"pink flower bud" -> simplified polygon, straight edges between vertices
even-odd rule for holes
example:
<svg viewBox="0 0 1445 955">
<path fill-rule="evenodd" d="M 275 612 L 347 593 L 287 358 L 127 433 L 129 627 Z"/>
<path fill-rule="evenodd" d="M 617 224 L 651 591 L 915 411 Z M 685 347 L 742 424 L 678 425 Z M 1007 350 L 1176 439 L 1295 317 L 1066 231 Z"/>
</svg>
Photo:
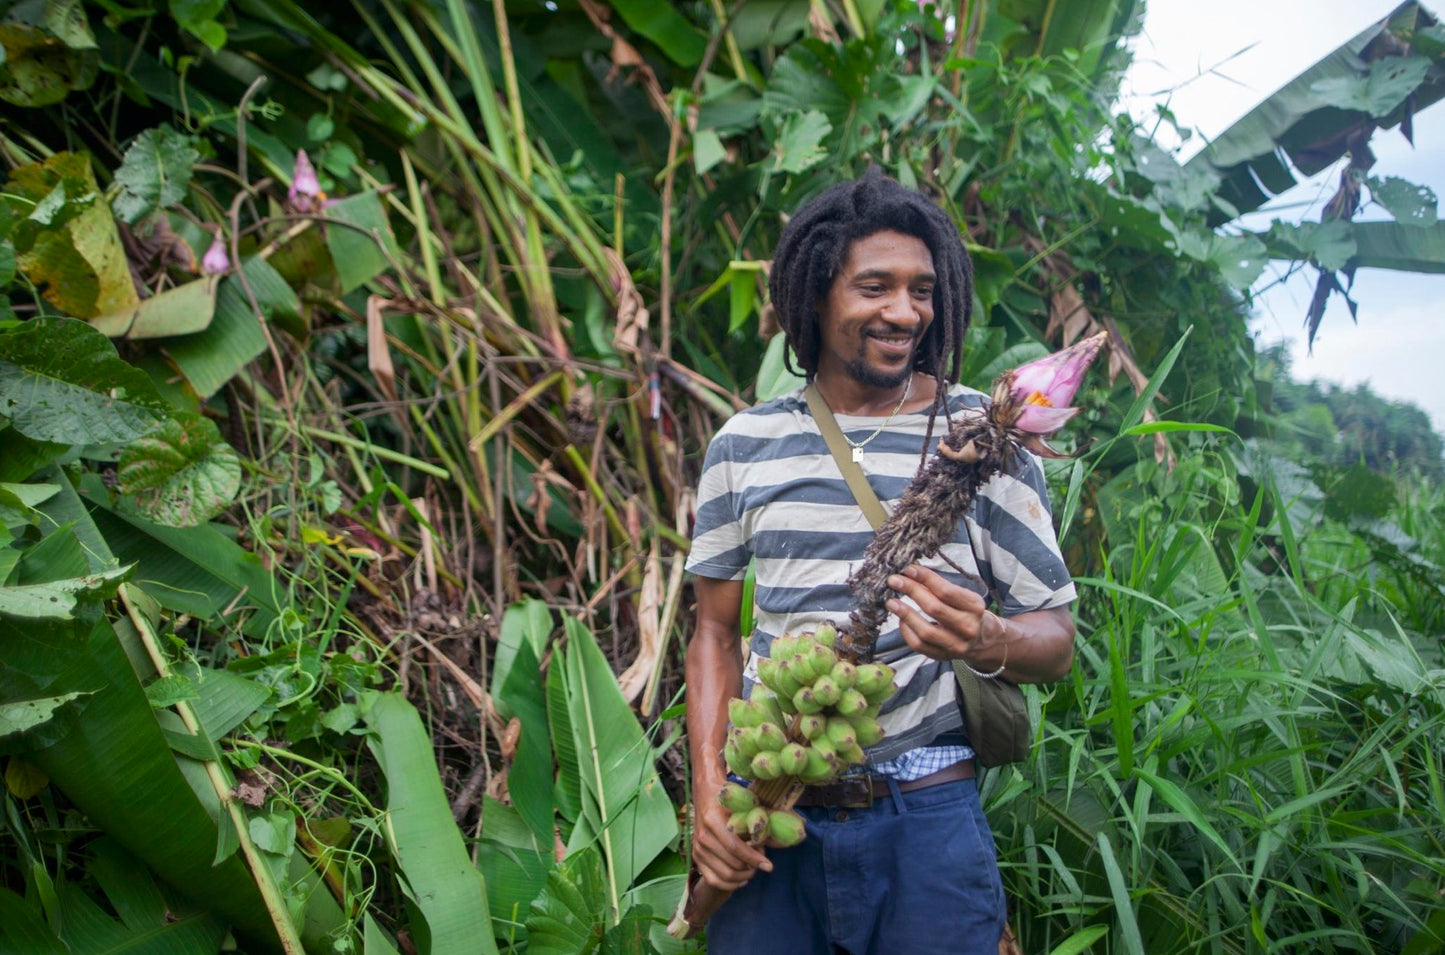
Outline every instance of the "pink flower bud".
<svg viewBox="0 0 1445 955">
<path fill-rule="evenodd" d="M 218 230 L 210 247 L 203 257 L 201 264 L 201 271 L 203 275 L 210 276 L 227 274 L 231 268 L 228 252 L 228 245 L 223 233 Z"/>
<path fill-rule="evenodd" d="M 292 181 L 288 190 L 286 206 L 292 212 L 300 214 L 314 213 L 320 210 L 326 198 L 322 190 L 314 167 L 304 149 L 297 152 Z"/>
<path fill-rule="evenodd" d="M 1028 433 L 1047 435 L 1061 428 L 1079 409 L 1068 406 L 1082 381 L 1085 372 L 1105 343 L 1107 332 L 1101 332 L 1060 351 L 1022 366 L 1005 376 L 1009 401 L 1020 408 L 1013 426 Z"/>
</svg>

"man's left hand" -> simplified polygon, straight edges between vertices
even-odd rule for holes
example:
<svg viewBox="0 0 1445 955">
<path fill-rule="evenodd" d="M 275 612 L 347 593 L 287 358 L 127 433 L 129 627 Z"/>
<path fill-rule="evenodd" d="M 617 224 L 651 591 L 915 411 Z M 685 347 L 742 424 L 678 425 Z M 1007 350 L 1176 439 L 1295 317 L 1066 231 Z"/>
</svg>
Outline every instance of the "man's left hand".
<svg viewBox="0 0 1445 955">
<path fill-rule="evenodd" d="M 894 597 L 885 606 L 899 618 L 902 638 L 912 650 L 936 660 L 962 659 L 974 670 L 990 673 L 1005 667 L 1000 675 L 1014 683 L 1039 683 L 1059 679 L 1070 669 L 1073 653 L 1074 624 L 1067 606 L 1023 612 L 1005 619 L 988 610 L 985 598 L 965 587 L 954 584 L 932 570 L 913 564 L 901 574 L 890 576 L 888 585 L 916 605 Z"/>
<path fill-rule="evenodd" d="M 980 657 L 1002 657 L 1003 647 L 999 645 L 1005 636 L 1001 620 L 989 611 L 985 599 L 974 591 L 951 582 L 935 572 L 918 565 L 911 565 L 901 574 L 893 575 L 887 582 L 890 587 L 913 601 L 915 607 L 898 598 L 887 600 L 887 609 L 899 617 L 902 638 L 915 651 L 936 660 L 966 659 L 971 660 Z"/>
</svg>

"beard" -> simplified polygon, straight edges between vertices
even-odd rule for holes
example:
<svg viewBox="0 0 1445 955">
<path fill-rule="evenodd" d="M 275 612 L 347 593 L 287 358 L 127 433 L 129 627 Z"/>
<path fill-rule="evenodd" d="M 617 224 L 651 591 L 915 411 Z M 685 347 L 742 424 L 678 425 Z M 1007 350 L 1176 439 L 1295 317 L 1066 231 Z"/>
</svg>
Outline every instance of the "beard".
<svg viewBox="0 0 1445 955">
<path fill-rule="evenodd" d="M 846 371 L 853 380 L 870 387 L 892 390 L 899 387 L 909 380 L 913 373 L 917 354 L 916 349 L 906 367 L 895 372 L 881 369 L 870 364 L 860 355 L 847 364 Z"/>
</svg>

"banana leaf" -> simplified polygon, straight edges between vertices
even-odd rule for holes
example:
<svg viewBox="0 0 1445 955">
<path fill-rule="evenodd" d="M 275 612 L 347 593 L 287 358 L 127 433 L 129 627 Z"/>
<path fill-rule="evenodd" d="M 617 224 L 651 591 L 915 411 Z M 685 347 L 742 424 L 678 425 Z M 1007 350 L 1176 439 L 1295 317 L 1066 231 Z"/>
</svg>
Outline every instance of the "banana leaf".
<svg viewBox="0 0 1445 955">
<path fill-rule="evenodd" d="M 546 697 L 540 663 L 552 625 L 550 611 L 540 600 L 529 600 L 509 608 L 504 614 L 491 691 L 498 711 L 504 719 L 518 719 L 522 727 L 515 756 L 508 770 L 507 782 L 514 806 L 533 834 L 531 851 L 550 858 L 553 841 L 554 814 L 551 734 L 548 723 Z"/>
<path fill-rule="evenodd" d="M 1395 103 L 1378 116 L 1365 109 L 1339 107 L 1344 86 L 1369 79 L 1372 65 L 1401 56 L 1401 37 L 1407 43 L 1414 32 L 1435 24 L 1435 18 L 1420 4 L 1411 0 L 1310 67 L 1250 111 L 1186 164 L 1186 169 L 1212 169 L 1223 178 L 1218 195 L 1240 214 L 1257 209 L 1269 199 L 1321 171 L 1348 153 L 1363 133 L 1402 125 L 1408 137 L 1412 115 L 1445 97 L 1445 69 L 1438 54 L 1414 89 L 1401 89 Z M 1217 212 L 1218 222 L 1230 217 L 1223 212 Z"/>
<path fill-rule="evenodd" d="M 415 708 L 398 694 L 372 694 L 369 700 L 367 721 L 374 734 L 369 743 L 387 781 L 387 840 L 400 868 L 404 891 L 417 916 L 410 922 L 420 952 L 438 955 L 455 952 L 497 953 L 482 876 L 472 864 L 450 810 L 433 755 L 431 741 Z"/>
<path fill-rule="evenodd" d="M 233 856 L 213 865 L 218 827 L 184 777 L 113 626 L 103 619 L 70 632 L 33 633 L 25 648 L 31 654 L 63 655 L 69 664 L 51 687 L 89 691 L 83 706 L 59 715 L 65 731 L 59 739 L 26 756 L 96 825 L 175 888 L 229 924 L 260 950 L 277 949 L 275 932 L 258 890 L 240 857 Z M 16 652 L 7 652 L 8 677 L 30 669 Z"/>
<path fill-rule="evenodd" d="M 616 919 L 620 895 L 654 859 L 678 837 L 677 815 L 656 771 L 653 748 L 620 691 L 617 680 L 588 628 L 569 617 L 563 619 L 568 641 L 562 656 L 566 700 L 582 786 L 583 813 L 569 846 L 571 851 L 596 842 L 608 863 L 610 899 Z"/>
<path fill-rule="evenodd" d="M 1359 268 L 1376 268 L 1434 274 L 1445 274 L 1445 223 L 1438 223 L 1430 227 L 1407 225 L 1396 222 L 1354 222 L 1352 230 L 1356 246 L 1356 252 L 1351 264 Z"/>
</svg>

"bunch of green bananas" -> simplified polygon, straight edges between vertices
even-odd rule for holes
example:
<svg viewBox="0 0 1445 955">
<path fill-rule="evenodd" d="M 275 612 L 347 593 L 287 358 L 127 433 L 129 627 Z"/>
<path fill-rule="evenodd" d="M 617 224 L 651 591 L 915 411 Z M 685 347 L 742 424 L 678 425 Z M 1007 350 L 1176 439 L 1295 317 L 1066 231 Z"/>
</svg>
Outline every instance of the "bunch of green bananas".
<svg viewBox="0 0 1445 955">
<path fill-rule="evenodd" d="M 844 768 L 864 762 L 863 748 L 879 741 L 884 734 L 876 718 L 881 705 L 894 691 L 892 667 L 877 663 L 856 665 L 835 654 L 836 629 L 826 624 L 813 633 L 780 636 L 773 641 L 770 657 L 759 660 L 757 671 L 760 682 L 748 700 L 734 699 L 729 703 L 730 729 L 723 756 L 732 773 L 759 782 L 783 781 L 786 786 L 769 785 L 759 794 L 733 783 L 723 789 L 718 798 L 731 813 L 730 824 L 739 835 L 752 841 L 792 846 L 803 839 L 803 820 L 785 807 L 772 807 L 767 796 L 788 791 L 794 784 L 815 785 L 831 782 Z"/>
</svg>

